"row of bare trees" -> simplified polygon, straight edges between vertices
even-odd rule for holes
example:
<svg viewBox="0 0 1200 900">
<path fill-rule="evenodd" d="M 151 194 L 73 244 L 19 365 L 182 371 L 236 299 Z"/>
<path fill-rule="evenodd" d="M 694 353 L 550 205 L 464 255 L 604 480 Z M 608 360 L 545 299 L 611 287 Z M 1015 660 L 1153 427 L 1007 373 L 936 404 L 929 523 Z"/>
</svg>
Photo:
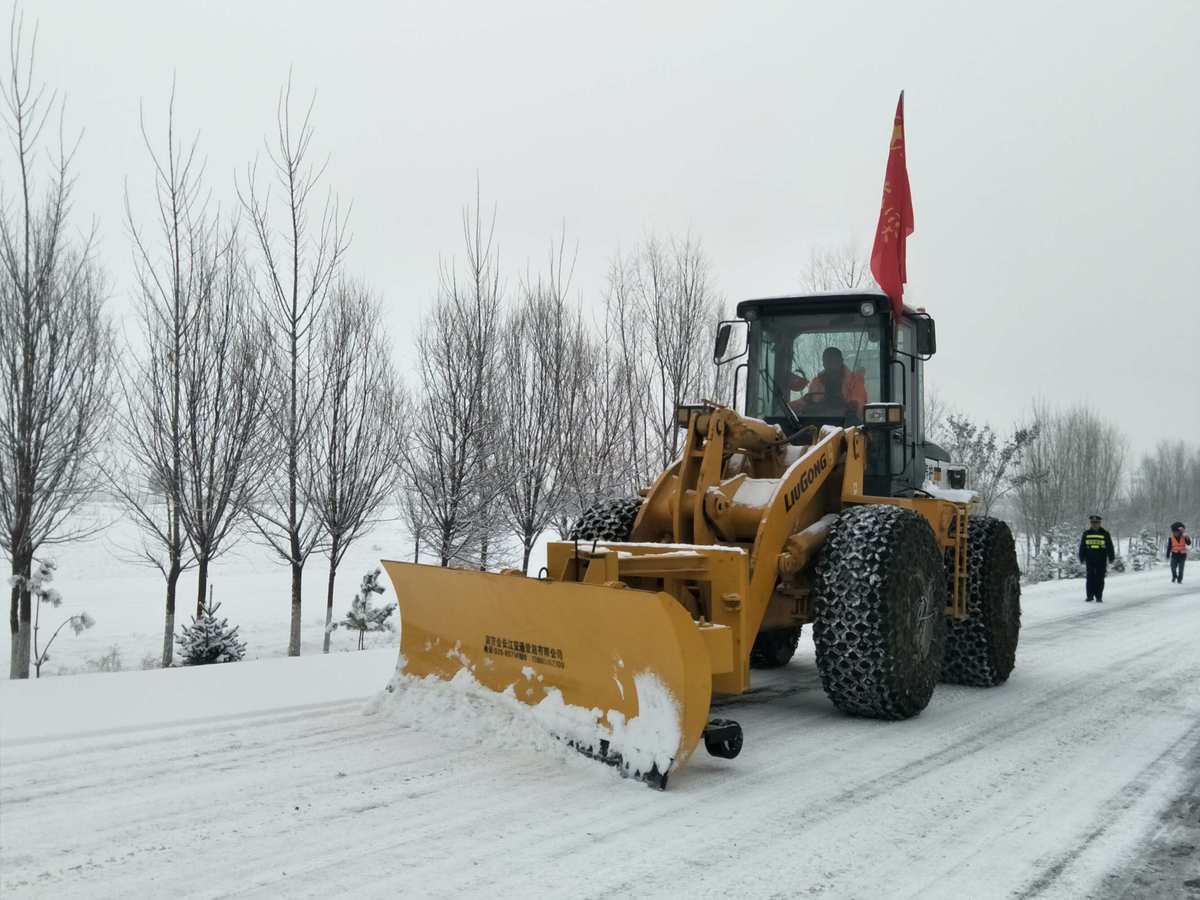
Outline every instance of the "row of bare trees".
<svg viewBox="0 0 1200 900">
<path fill-rule="evenodd" d="M 1034 404 L 1028 419 L 1035 438 L 1026 445 L 1013 470 L 1012 512 L 1025 536 L 1027 558 L 1037 557 L 1045 541 L 1082 528 L 1087 516 L 1096 512 L 1104 517 L 1106 526 L 1117 538 L 1143 535 L 1164 540 L 1172 521 L 1200 522 L 1200 447 L 1180 441 L 1162 443 L 1136 460 L 1131 457 L 1127 441 L 1117 425 L 1106 420 L 1087 406 L 1056 409 L 1040 401 Z"/>
<path fill-rule="evenodd" d="M 1130 487 L 1123 510 L 1131 521 L 1153 529 L 1154 533 L 1165 538 L 1166 532 L 1172 522 L 1182 521 L 1189 525 L 1192 533 L 1200 532 L 1200 445 L 1177 441 L 1166 441 L 1158 443 L 1154 450 L 1142 456 L 1132 474 Z"/>
<path fill-rule="evenodd" d="M 630 494 L 647 483 L 681 451 L 674 407 L 714 393 L 710 348 L 720 305 L 706 257 L 698 240 L 646 238 L 631 254 L 612 258 L 604 306 L 588 317 L 571 297 L 573 261 L 563 234 L 552 244 L 543 270 L 527 273 L 510 293 L 502 277 L 495 233 L 495 214 L 485 215 L 478 197 L 463 215 L 463 262 L 444 265 L 438 297 L 422 325 L 417 345 L 420 391 L 407 448 L 402 512 L 414 539 L 414 558 L 420 558 L 422 548 L 442 565 L 493 566 L 514 543 L 522 568 L 527 570 L 534 545 L 548 529 L 564 534 L 581 512 L 599 499 Z"/>
<path fill-rule="evenodd" d="M 296 119 L 290 83 L 280 92 L 275 133 L 267 144 L 268 176 L 260 178 L 258 165 L 251 165 L 234 214 L 223 217 L 211 208 L 195 141 L 185 145 L 176 135 L 173 97 L 160 151 L 142 126 L 154 174 L 158 216 L 144 231 L 127 212 L 139 278 L 139 340 L 129 347 L 121 372 L 120 439 L 125 456 L 109 480 L 144 534 L 141 559 L 159 568 L 166 580 L 163 665 L 171 663 L 177 582 L 183 570 L 196 566 L 198 616 L 204 604 L 210 564 L 247 529 L 291 571 L 289 655 L 299 655 L 303 569 L 318 550 L 329 559 L 325 625 L 330 626 L 336 574 L 347 550 L 376 519 L 398 479 L 405 399 L 387 344 L 378 331 L 379 305 L 367 288 L 349 279 L 342 266 L 347 243 L 346 220 L 334 198 L 315 199 L 324 167 L 311 163 L 312 104 Z M 247 240 L 239 227 L 242 216 L 251 223 Z"/>
<path fill-rule="evenodd" d="M 187 569 L 197 569 L 197 613 L 204 603 L 211 564 L 247 532 L 269 547 L 292 571 L 289 653 L 299 654 L 302 577 L 305 563 L 315 551 L 328 557 L 327 625 L 339 563 L 394 495 L 402 457 L 406 400 L 387 342 L 379 335 L 379 301 L 343 269 L 348 240 L 346 217 L 333 196 L 319 194 L 325 166 L 312 160 L 312 104 L 296 112 L 290 81 L 281 92 L 263 172 L 253 163 L 236 191 L 238 202 L 228 214 L 215 205 L 197 142 L 178 137 L 173 90 L 161 139 L 142 123 L 155 199 L 151 221 L 139 223 L 127 198 L 126 215 L 136 275 L 134 329 L 120 341 L 104 315 L 104 276 L 92 253 L 94 230 L 80 235 L 70 218 L 74 146 L 64 138 L 61 102 L 34 78 L 34 47 L 18 10 L 12 14 L 8 65 L 0 78 L 5 128 L 14 152 L 5 162 L 0 193 L 0 544 L 10 562 L 11 676 L 29 677 L 32 571 L 36 556 L 45 546 L 82 538 L 100 527 L 81 514 L 86 502 L 114 495 L 142 534 L 136 558 L 159 569 L 165 581 L 163 665 L 171 663 L 179 578 Z"/>
<path fill-rule="evenodd" d="M 141 535 L 133 556 L 161 572 L 165 591 L 162 664 L 171 664 L 180 577 L 195 568 L 197 615 L 205 602 L 211 565 L 247 534 L 266 546 L 291 572 L 289 654 L 299 654 L 303 572 L 314 552 L 329 559 L 325 621 L 331 622 L 335 578 L 347 550 L 394 501 L 417 546 L 444 565 L 492 565 L 518 557 L 526 568 L 537 540 L 550 528 L 562 533 L 594 500 L 635 491 L 680 451 L 674 405 L 713 394 L 708 354 L 719 306 L 705 254 L 695 238 L 649 239 L 612 261 L 604 307 L 587 316 L 571 293 L 573 259 L 561 234 L 542 268 L 509 287 L 502 277 L 493 216 L 485 215 L 479 199 L 463 216 L 464 258 L 444 265 L 438 295 L 416 341 L 421 393 L 410 405 L 378 327 L 379 302 L 346 272 L 347 218 L 335 196 L 323 190 L 324 164 L 313 159 L 313 107 L 294 104 L 290 81 L 281 92 L 265 154 L 235 185 L 237 202 L 222 210 L 196 140 L 180 137 L 173 91 L 161 131 L 141 120 L 150 177 L 131 183 L 152 193 L 154 215 L 141 222 L 127 193 L 125 215 L 136 275 L 134 328 L 118 339 L 103 314 L 104 282 L 87 237 L 68 228 L 72 153 L 59 134 L 57 157 L 43 174 L 39 153 L 58 106 L 33 80 L 33 59 L 14 16 L 9 70 L 3 82 L 8 129 L 16 151 L 14 179 L 6 177 L 0 239 L 3 266 L 0 491 L 4 549 L 12 564 L 12 675 L 28 675 L 31 597 L 27 584 L 39 548 L 86 535 L 81 505 L 101 495 L 115 496 Z"/>
<path fill-rule="evenodd" d="M 1059 410 L 1037 401 L 1029 415 L 1037 430 L 1036 438 L 1027 446 L 1017 467 L 1017 482 L 1014 492 L 1015 508 L 1030 551 L 1036 553 L 1044 536 L 1061 523 L 1083 523 L 1089 514 L 1098 512 L 1111 520 L 1124 488 L 1128 453 L 1126 441 L 1115 425 L 1103 419 L 1086 405 Z"/>
<path fill-rule="evenodd" d="M 241 524 L 267 464 L 262 427 L 267 399 L 267 372 L 257 348 L 263 331 L 250 297 L 248 264 L 235 219 L 225 221 L 208 207 L 202 164 L 194 141 L 186 145 L 176 136 L 173 91 L 163 147 L 157 151 L 143 121 L 142 133 L 154 174 L 157 219 L 145 229 L 136 221 L 127 199 L 126 212 L 137 275 L 137 334 L 128 347 L 119 371 L 120 399 L 116 413 L 120 460 L 108 469 L 109 485 L 142 532 L 138 558 L 160 570 L 166 582 L 163 665 L 172 660 L 178 580 L 193 565 L 198 570 L 196 608 L 199 616 L 207 593 L 209 567 L 230 545 L 229 539 Z"/>
</svg>

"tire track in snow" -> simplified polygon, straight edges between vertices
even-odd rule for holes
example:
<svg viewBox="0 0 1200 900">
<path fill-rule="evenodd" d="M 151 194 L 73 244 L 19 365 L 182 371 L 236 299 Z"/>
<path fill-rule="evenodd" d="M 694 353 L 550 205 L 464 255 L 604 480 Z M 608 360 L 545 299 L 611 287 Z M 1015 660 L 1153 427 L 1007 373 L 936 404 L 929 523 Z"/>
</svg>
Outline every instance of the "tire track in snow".
<svg viewBox="0 0 1200 900">
<path fill-rule="evenodd" d="M 1140 844 L 1128 865 L 1106 876 L 1100 898 L 1127 898 L 1179 896 L 1200 897 L 1200 741 L 1197 741 L 1185 765 L 1186 782 L 1177 800 L 1166 809 L 1161 819 Z"/>
<path fill-rule="evenodd" d="M 1068 684 L 1056 683 L 1032 697 L 1026 692 L 1016 702 L 1008 704 L 1038 711 L 1035 718 L 1028 717 L 1016 728 L 1010 720 L 1002 719 L 981 734 L 977 722 L 968 722 L 963 726 L 970 730 L 965 737 L 940 751 L 938 760 L 926 765 L 917 764 L 921 770 L 909 777 L 904 773 L 913 765 L 909 759 L 900 759 L 897 766 L 873 779 L 873 786 L 856 785 L 844 791 L 838 799 L 843 803 L 859 804 L 891 791 L 897 782 L 911 782 L 919 777 L 944 771 L 946 764 L 967 756 L 966 749 L 976 752 L 988 749 L 991 737 L 1003 733 L 1009 741 L 1026 733 L 1044 730 L 1048 724 L 1088 708 L 1108 694 L 1119 694 L 1126 677 L 1125 670 L 1140 663 L 1152 663 L 1162 655 L 1165 649 L 1156 637 L 1151 647 L 1129 658 L 1108 664 L 1099 675 L 1090 672 L 1078 676 Z M 731 790 L 737 794 L 761 781 L 767 787 L 776 780 L 777 772 L 765 770 L 759 777 L 757 768 L 755 777 L 738 777 Z M 988 700 L 999 699 L 1004 689 L 994 692 L 985 692 L 960 689 L 976 698 L 979 705 L 975 712 L 984 716 L 994 714 Z M 1157 686 L 1166 693 L 1178 691 L 1180 683 L 1187 683 L 1177 673 L 1160 678 Z M 578 846 L 571 846 L 559 852 L 564 856 L 583 850 Z M 869 723 L 885 729 L 895 728 L 903 723 Z M 836 811 L 838 805 L 826 800 L 823 812 Z M 808 819 L 815 807 L 806 802 L 803 816 Z M 789 826 L 797 822 L 793 815 L 786 820 Z M 1186 650 L 1186 644 L 1176 635 L 1176 640 Z M 1187 675 L 1196 677 L 1194 668 Z"/>
<path fill-rule="evenodd" d="M 1036 730 L 1089 698 L 1079 696 L 1080 689 L 1087 689 L 1096 694 L 1102 694 L 1123 680 L 1123 667 L 1149 662 L 1157 655 L 1158 650 L 1146 650 L 1116 668 L 1109 667 L 1107 681 L 1101 683 L 1090 674 L 1077 677 L 1071 684 L 1058 686 L 1037 697 L 1034 707 L 1043 709 L 1049 695 L 1061 705 L 1047 710 L 1035 721 L 1026 723 L 1022 731 Z M 760 771 L 753 760 L 747 760 L 745 767 L 721 772 L 731 781 L 710 787 L 713 794 L 736 794 L 751 802 L 750 788 L 761 787 L 763 795 L 775 793 L 774 785 L 783 781 L 770 771 Z M 827 801 L 824 810 L 818 810 L 808 803 L 804 807 L 806 819 L 816 811 L 839 815 L 855 805 L 890 792 L 891 788 L 887 783 L 889 775 L 895 780 L 897 772 L 902 772 L 912 764 L 902 757 L 895 767 L 876 778 L 874 788 L 866 788 L 861 784 L 845 791 L 832 802 Z M 621 814 L 622 829 L 637 832 L 653 831 L 652 827 L 673 817 L 675 810 L 664 810 L 658 804 L 650 813 L 631 817 Z M 563 843 L 549 858 L 562 861 L 588 853 L 588 848 L 607 842 L 603 836 L 599 838 L 584 833 L 573 842 Z M 969 733 L 955 744 L 942 751 L 945 756 L 967 758 L 965 751 L 968 743 L 988 744 L 987 736 L 978 736 L 977 724 L 966 723 Z M 977 699 L 981 710 L 986 710 L 987 699 L 998 696 L 994 693 L 962 689 L 964 693 Z M 994 725 L 993 732 L 1007 731 L 1012 738 L 1020 736 L 1007 720 Z M 902 723 L 861 723 L 879 729 L 893 729 Z M 924 768 L 925 775 L 944 770 L 944 765 L 932 764 Z M 843 725 L 854 722 L 830 713 L 830 721 Z M 813 746 L 818 754 L 827 748 L 822 747 L 820 736 L 813 736 Z M 696 808 L 705 809 L 708 797 L 697 797 Z M 675 845 L 667 844 L 661 848 L 664 856 L 669 856 Z M 1172 685 L 1172 675 L 1163 679 L 1162 686 L 1165 690 Z M 472 881 L 462 885 L 467 888 L 483 886 Z M 771 712 L 770 707 L 761 707 L 762 712 Z M 754 775 L 745 775 L 744 769 L 752 771 Z M 725 834 L 722 840 L 733 837 Z M 648 884 L 654 884 L 654 879 L 650 878 Z"/>
<path fill-rule="evenodd" d="M 1099 824 L 1068 850 L 1054 857 L 1039 876 L 1015 895 L 1020 900 L 1043 896 L 1054 887 L 1065 871 L 1116 825 L 1122 822 L 1122 815 L 1134 806 L 1161 778 L 1167 761 L 1178 763 L 1195 749 L 1200 738 L 1200 723 L 1198 723 L 1148 764 L 1112 798 L 1105 803 L 1098 816 Z"/>
</svg>

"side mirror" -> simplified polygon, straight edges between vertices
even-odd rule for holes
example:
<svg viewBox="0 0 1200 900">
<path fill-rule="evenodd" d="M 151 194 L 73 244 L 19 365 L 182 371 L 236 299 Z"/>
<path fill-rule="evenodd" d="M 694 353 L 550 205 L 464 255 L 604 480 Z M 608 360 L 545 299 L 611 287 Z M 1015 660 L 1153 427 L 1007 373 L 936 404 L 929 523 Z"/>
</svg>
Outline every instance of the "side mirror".
<svg viewBox="0 0 1200 900">
<path fill-rule="evenodd" d="M 936 333 L 934 320 L 927 316 L 915 316 L 913 320 L 916 355 L 923 358 L 931 357 L 936 351 Z"/>
<path fill-rule="evenodd" d="M 715 342 L 714 353 L 714 361 L 719 362 L 723 358 L 726 351 L 731 333 L 732 327 L 730 323 L 722 323 L 719 327 Z"/>
<path fill-rule="evenodd" d="M 715 340 L 713 359 L 715 365 L 719 366 L 745 355 L 748 348 L 748 322 L 740 320 L 720 321 Z"/>
</svg>

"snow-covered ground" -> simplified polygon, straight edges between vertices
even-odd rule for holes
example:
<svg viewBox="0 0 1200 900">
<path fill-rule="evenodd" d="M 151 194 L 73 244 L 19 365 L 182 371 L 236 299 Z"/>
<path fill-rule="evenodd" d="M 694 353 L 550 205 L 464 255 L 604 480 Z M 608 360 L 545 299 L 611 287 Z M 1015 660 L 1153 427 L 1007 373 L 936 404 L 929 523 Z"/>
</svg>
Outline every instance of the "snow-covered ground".
<svg viewBox="0 0 1200 900">
<path fill-rule="evenodd" d="M 139 532 L 117 506 L 98 505 L 89 509 L 86 520 L 101 526 L 96 537 L 46 549 L 44 555 L 58 563 L 53 585 L 64 597 L 59 609 L 42 608 L 42 641 L 67 617 L 85 611 L 94 617 L 97 625 L 77 636 L 65 628 L 55 641 L 42 676 L 96 671 L 115 646 L 122 670 L 138 669 L 161 662 L 164 620 L 165 582 L 158 570 L 138 563 Z M 219 558 L 209 571 L 214 600 L 221 604 L 220 612 L 247 642 L 246 659 L 286 656 L 290 601 L 290 571 L 264 546 L 248 535 L 242 536 L 230 553 Z M 383 523 L 351 547 L 339 569 L 335 590 L 334 619 L 338 621 L 349 607 L 364 573 L 378 567 L 381 558 L 411 559 L 412 545 L 397 523 Z M 328 561 L 315 553 L 306 567 L 303 584 L 302 653 L 320 652 L 324 633 Z M 180 578 L 175 632 L 190 622 L 196 601 L 195 571 L 188 571 Z M 340 629 L 332 634 L 331 648 L 336 651 L 354 650 L 358 636 Z M 367 635 L 367 646 L 399 645 L 397 633 Z M 6 677 L 10 642 L 9 628 L 0 629 L 0 655 Z M 395 602 L 385 575 L 388 592 L 374 603 Z"/>
<path fill-rule="evenodd" d="M 1178 587 L 1163 570 L 1111 579 L 1103 607 L 1082 603 L 1078 581 L 1027 588 L 1019 666 L 1006 686 L 985 691 L 943 685 L 920 718 L 890 724 L 844 717 L 824 700 L 807 640 L 788 668 L 757 676 L 755 691 L 719 709 L 745 726 L 746 746 L 738 760 L 695 757 L 663 793 L 651 790 L 549 742 L 522 743 L 529 726 L 503 705 L 406 695 L 383 704 L 370 702 L 395 668 L 396 648 L 254 661 L 192 670 L 138 671 L 0 683 L 0 893 L 7 897 L 246 896 L 659 896 L 986 897 L 1189 896 L 1200 883 L 1200 826 L 1194 820 L 1200 776 L 1200 577 Z"/>
</svg>

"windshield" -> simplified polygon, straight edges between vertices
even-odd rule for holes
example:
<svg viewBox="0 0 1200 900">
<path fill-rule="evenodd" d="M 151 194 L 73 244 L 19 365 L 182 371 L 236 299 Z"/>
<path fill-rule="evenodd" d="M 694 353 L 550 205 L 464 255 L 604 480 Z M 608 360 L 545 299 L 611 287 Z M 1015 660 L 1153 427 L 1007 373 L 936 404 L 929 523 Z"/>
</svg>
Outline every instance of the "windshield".
<svg viewBox="0 0 1200 900">
<path fill-rule="evenodd" d="M 802 421 L 860 422 L 863 404 L 880 399 L 880 320 L 853 313 L 801 313 L 763 316 L 751 327 L 749 387 L 747 394 L 747 413 L 757 418 L 792 421 L 794 416 Z"/>
</svg>

